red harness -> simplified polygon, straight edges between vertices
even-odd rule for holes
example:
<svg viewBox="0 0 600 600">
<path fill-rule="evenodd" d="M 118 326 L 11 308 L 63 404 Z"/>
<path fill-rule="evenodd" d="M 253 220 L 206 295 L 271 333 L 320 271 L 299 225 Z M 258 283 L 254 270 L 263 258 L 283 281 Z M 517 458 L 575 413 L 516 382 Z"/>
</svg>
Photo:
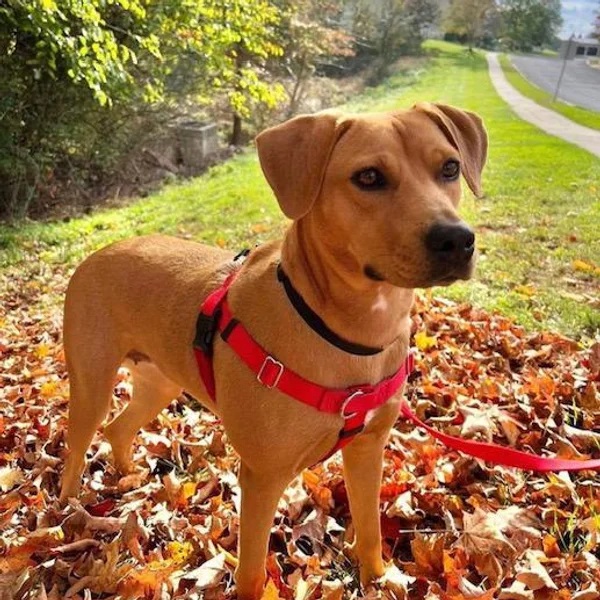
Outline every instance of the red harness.
<svg viewBox="0 0 600 600">
<path fill-rule="evenodd" d="M 218 330 L 221 337 L 247 366 L 256 374 L 257 381 L 267 388 L 274 388 L 297 400 L 322 412 L 338 414 L 345 419 L 335 446 L 325 458 L 330 456 L 347 444 L 364 429 L 367 412 L 384 405 L 404 383 L 412 371 L 414 360 L 410 352 L 395 374 L 374 385 L 366 384 L 344 389 L 327 388 L 303 378 L 266 352 L 252 337 L 242 324 L 234 318 L 227 300 L 227 292 L 235 276 L 235 271 L 226 279 L 224 283 L 210 294 L 201 306 L 194 343 L 194 350 L 201 377 L 209 396 L 216 402 L 215 380 L 212 359 L 212 341 Z M 535 471 L 573 471 L 589 469 L 600 469 L 600 458 L 584 461 L 542 457 L 495 444 L 463 439 L 439 432 L 423 422 L 413 413 L 406 400 L 402 399 L 399 412 L 416 425 L 425 429 L 448 447 L 492 463 Z"/>
<path fill-rule="evenodd" d="M 322 412 L 339 415 L 344 418 L 344 425 L 339 434 L 338 440 L 328 457 L 347 444 L 364 429 L 366 416 L 368 412 L 385 404 L 396 392 L 406 380 L 413 368 L 413 358 L 410 353 L 396 373 L 374 385 L 365 384 L 343 389 L 327 388 L 303 378 L 268 353 L 233 316 L 227 300 L 227 293 L 236 273 L 232 273 L 223 284 L 209 295 L 202 305 L 198 321 L 197 334 L 194 343 L 194 350 L 201 377 L 209 396 L 216 402 L 215 380 L 212 359 L 212 340 L 216 331 L 220 331 L 220 336 L 255 374 L 258 382 L 268 389 L 275 388 L 287 395 Z"/>
</svg>

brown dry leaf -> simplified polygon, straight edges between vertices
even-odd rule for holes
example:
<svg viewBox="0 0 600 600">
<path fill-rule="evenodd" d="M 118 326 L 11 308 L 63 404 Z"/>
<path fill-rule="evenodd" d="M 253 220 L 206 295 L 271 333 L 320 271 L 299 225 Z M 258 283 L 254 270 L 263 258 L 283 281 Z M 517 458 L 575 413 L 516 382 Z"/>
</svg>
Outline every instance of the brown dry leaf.
<svg viewBox="0 0 600 600">
<path fill-rule="evenodd" d="M 130 512 L 128 515 L 122 530 L 122 538 L 125 545 L 131 553 L 140 563 L 144 563 L 145 561 L 142 545 L 147 543 L 149 539 L 149 535 L 148 530 L 144 527 L 143 522 L 140 516 L 134 512 Z"/>
<path fill-rule="evenodd" d="M 384 575 L 380 578 L 379 583 L 383 590 L 388 590 L 394 593 L 396 598 L 401 599 L 408 598 L 409 587 L 416 581 L 416 578 L 400 571 L 396 565 L 391 564 L 386 567 Z"/>
<path fill-rule="evenodd" d="M 532 512 L 513 506 L 493 512 L 486 512 L 477 507 L 472 515 L 465 513 L 463 518 L 464 526 L 463 533 L 455 545 L 462 548 L 469 553 L 475 555 L 479 553 L 495 553 L 497 557 L 510 558 L 516 554 L 518 549 L 524 547 L 532 540 L 541 537 L 537 527 L 538 522 Z"/>
<path fill-rule="evenodd" d="M 0 467 L 0 491 L 7 492 L 18 485 L 24 480 L 24 476 L 23 471 L 19 468 L 13 468 L 9 466 Z"/>
<path fill-rule="evenodd" d="M 398 495 L 390 507 L 387 509 L 386 514 L 389 517 L 400 517 L 406 520 L 418 520 L 423 516 L 424 512 L 414 508 L 414 505 L 412 492 L 407 491 Z"/>
<path fill-rule="evenodd" d="M 443 553 L 445 538 L 443 535 L 437 535 L 425 536 L 417 533 L 411 543 L 412 552 L 416 567 L 414 575 L 434 577 L 443 572 L 444 568 L 443 563 Z"/>
<path fill-rule="evenodd" d="M 492 554 L 496 553 L 501 556 L 508 557 L 512 556 L 516 553 L 516 549 L 512 546 L 507 537 L 503 534 L 504 524 L 499 521 L 494 513 L 488 513 L 476 507 L 473 515 L 466 513 L 463 517 L 464 528 L 462 534 L 456 544 L 456 546 L 464 549 L 467 553 L 475 555 L 480 554 Z"/>
<path fill-rule="evenodd" d="M 600 597 L 600 592 L 598 589 L 597 584 L 594 582 L 587 587 L 587 588 L 574 593 L 572 596 L 572 600 L 598 600 Z"/>
<path fill-rule="evenodd" d="M 207 561 L 197 568 L 187 572 L 174 580 L 184 580 L 193 584 L 189 591 L 205 591 L 217 587 L 220 583 L 227 571 L 226 564 L 226 555 L 222 553 Z"/>
<path fill-rule="evenodd" d="M 527 550 L 523 558 L 521 564 L 517 569 L 516 580 L 523 583 L 529 589 L 535 591 L 545 587 L 551 589 L 557 589 L 557 587 L 551 579 L 547 571 L 537 558 L 543 557 L 543 553 L 537 551 Z"/>
<path fill-rule="evenodd" d="M 308 600 L 312 597 L 313 593 L 317 588 L 320 584 L 321 578 L 319 577 L 310 576 L 308 580 L 300 579 L 295 583 L 294 588 L 295 586 L 294 600 Z"/>
<path fill-rule="evenodd" d="M 322 600 L 342 600 L 344 591 L 344 585 L 341 581 L 337 580 L 330 580 L 322 582 Z"/>
<path fill-rule="evenodd" d="M 523 582 L 516 581 L 508 588 L 503 588 L 500 593 L 498 597 L 499 600 L 534 600 L 534 593 L 532 590 L 528 590 Z"/>
<path fill-rule="evenodd" d="M 316 503 L 325 510 L 329 510 L 332 505 L 332 494 L 331 490 L 321 484 L 321 479 L 315 471 L 311 470 L 305 470 L 302 474 L 302 478 L 304 483 L 310 492 Z"/>
<path fill-rule="evenodd" d="M 476 554 L 474 558 L 474 563 L 479 574 L 486 578 L 489 582 L 491 586 L 495 587 L 499 585 L 506 575 L 505 570 L 500 560 L 493 553 L 487 553 L 483 554 Z"/>
<path fill-rule="evenodd" d="M 280 501 L 280 508 L 287 511 L 289 517 L 293 522 L 300 515 L 309 500 L 309 497 L 302 483 L 302 478 L 296 478 L 286 489 Z"/>
<path fill-rule="evenodd" d="M 494 419 L 498 417 L 498 409 L 493 405 L 484 409 L 477 409 L 465 406 L 460 407 L 460 411 L 465 417 L 461 432 L 461 437 L 468 438 L 473 438 L 478 437 L 488 442 L 492 441 L 496 429 Z"/>
</svg>

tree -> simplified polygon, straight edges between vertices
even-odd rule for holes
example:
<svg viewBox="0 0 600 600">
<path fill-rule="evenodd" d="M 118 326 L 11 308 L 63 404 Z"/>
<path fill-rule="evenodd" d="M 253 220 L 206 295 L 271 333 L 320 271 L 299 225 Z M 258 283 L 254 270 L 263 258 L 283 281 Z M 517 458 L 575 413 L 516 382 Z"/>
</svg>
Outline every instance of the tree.
<svg viewBox="0 0 600 600">
<path fill-rule="evenodd" d="M 0 170 L 0 212 L 24 215 L 44 181 L 51 179 L 62 166 L 78 172 L 84 186 L 114 168 L 133 136 L 123 135 L 119 138 L 113 134 L 117 125 L 126 133 L 152 111 L 169 105 L 187 94 L 202 98 L 224 93 L 234 117 L 234 130 L 239 134 L 241 122 L 255 104 L 272 105 L 284 98 L 283 87 L 273 83 L 265 68 L 268 59 L 282 55 L 282 50 L 276 39 L 277 10 L 266 0 L 164 0 L 158 3 L 139 0 L 6 0 L 0 6 Z"/>
<path fill-rule="evenodd" d="M 429 28 L 436 23 L 439 16 L 439 2 L 435 0 L 382 0 L 378 2 L 369 2 L 365 0 L 358 0 L 349 4 L 354 10 L 352 32 L 366 46 L 370 47 L 377 57 L 378 66 L 375 79 L 380 79 L 386 75 L 388 68 L 400 55 L 418 53 Z"/>
<path fill-rule="evenodd" d="M 470 47 L 475 44 L 479 44 L 484 36 L 487 32 L 491 21 L 496 12 L 496 4 L 495 0 L 453 0 L 451 3 L 445 16 L 443 25 L 446 32 L 451 33 L 463 39 Z"/>
<path fill-rule="evenodd" d="M 600 11 L 599 9 L 596 13 L 595 20 L 593 26 L 592 37 L 593 37 L 600 40 Z"/>
<path fill-rule="evenodd" d="M 510 48 L 521 51 L 529 51 L 533 48 L 551 44 L 562 23 L 560 0 L 501 0 L 500 5 L 502 28 L 502 36 Z"/>
<path fill-rule="evenodd" d="M 337 58 L 354 56 L 354 37 L 339 25 L 341 13 L 341 3 L 329 0 L 283 0 L 280 4 L 281 15 L 282 13 L 280 39 L 285 40 L 282 64 L 285 74 L 291 81 L 287 90 L 288 100 L 287 117 L 294 115 L 305 94 L 306 85 L 321 63 Z"/>
</svg>

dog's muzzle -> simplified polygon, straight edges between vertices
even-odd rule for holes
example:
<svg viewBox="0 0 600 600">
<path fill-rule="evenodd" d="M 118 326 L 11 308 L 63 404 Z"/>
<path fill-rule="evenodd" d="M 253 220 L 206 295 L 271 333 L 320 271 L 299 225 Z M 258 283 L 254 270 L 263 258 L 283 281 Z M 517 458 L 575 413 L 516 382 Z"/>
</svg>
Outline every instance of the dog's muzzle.
<svg viewBox="0 0 600 600">
<path fill-rule="evenodd" d="M 436 279 L 445 280 L 453 280 L 470 277 L 472 268 L 472 261 L 475 251 L 475 234 L 464 222 L 455 223 L 443 222 L 438 222 L 431 226 L 425 237 L 425 244 L 432 263 L 432 271 Z"/>
</svg>

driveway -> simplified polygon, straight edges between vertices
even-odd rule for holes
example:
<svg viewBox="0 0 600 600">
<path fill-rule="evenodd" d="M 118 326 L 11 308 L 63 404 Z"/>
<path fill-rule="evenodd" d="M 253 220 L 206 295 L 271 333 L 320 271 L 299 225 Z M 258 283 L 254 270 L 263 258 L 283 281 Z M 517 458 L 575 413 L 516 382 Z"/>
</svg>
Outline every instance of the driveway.
<svg viewBox="0 0 600 600">
<path fill-rule="evenodd" d="M 581 59 L 567 60 L 567 63 L 560 88 L 558 98 L 569 103 L 591 110 L 600 112 L 600 69 L 591 68 Z M 561 59 L 549 57 L 529 56 L 517 56 L 511 55 L 511 59 L 516 68 L 531 82 L 550 93 L 554 93 L 563 63 Z"/>
</svg>

